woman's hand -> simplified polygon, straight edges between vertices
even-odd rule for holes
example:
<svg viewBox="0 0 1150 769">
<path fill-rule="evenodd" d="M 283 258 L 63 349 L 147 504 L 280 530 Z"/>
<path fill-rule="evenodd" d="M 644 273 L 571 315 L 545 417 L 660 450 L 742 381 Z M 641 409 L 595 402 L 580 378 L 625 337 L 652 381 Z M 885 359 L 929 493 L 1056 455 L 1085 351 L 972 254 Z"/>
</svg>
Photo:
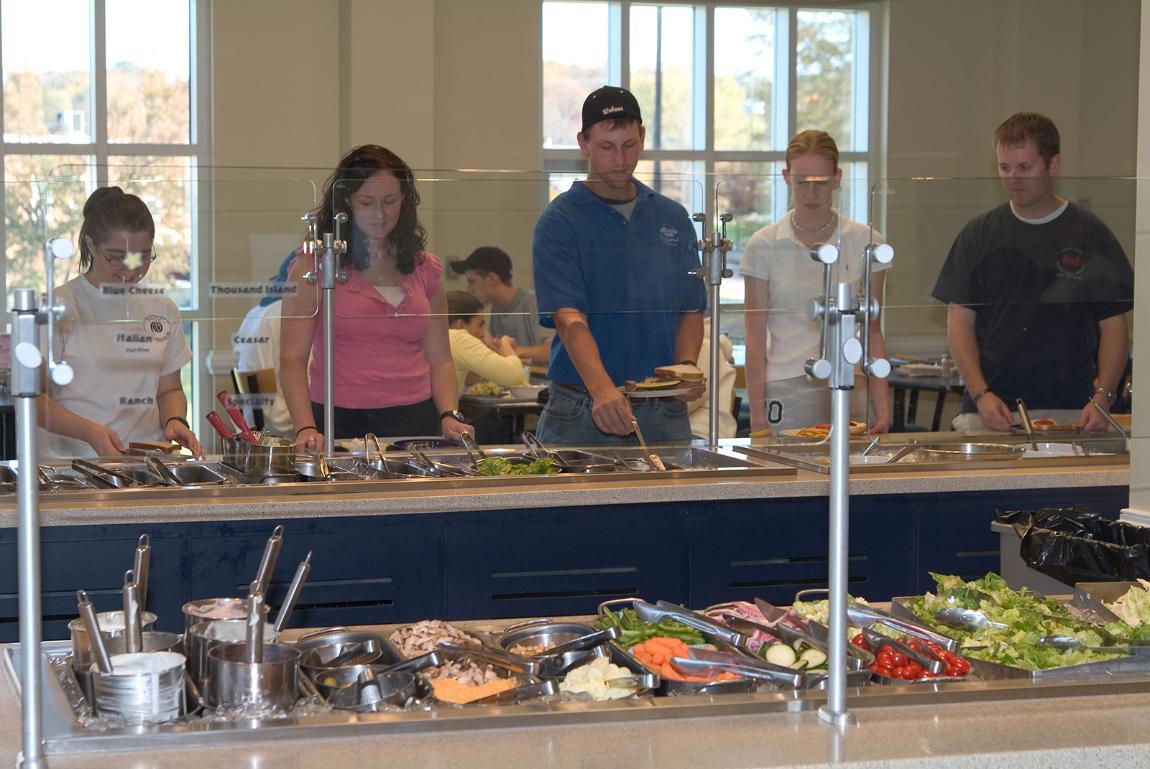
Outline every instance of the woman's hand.
<svg viewBox="0 0 1150 769">
<path fill-rule="evenodd" d="M 449 416 L 446 416 L 441 419 L 441 429 L 444 437 L 452 440 L 459 441 L 462 434 L 466 433 L 474 437 L 475 430 L 473 426 Z"/>
<path fill-rule="evenodd" d="M 125 451 L 125 446 L 115 430 L 108 426 L 96 423 L 92 423 L 84 439 L 94 450 L 98 457 L 112 457 L 122 455 Z"/>
<path fill-rule="evenodd" d="M 325 440 L 323 434 L 318 431 L 315 427 L 307 427 L 302 429 L 297 433 L 296 440 L 297 446 L 301 452 L 311 453 L 324 451 Z"/>
<path fill-rule="evenodd" d="M 175 441 L 185 448 L 189 449 L 195 458 L 203 458 L 202 446 L 193 431 L 181 421 L 173 418 L 166 423 L 163 433 L 165 440 Z"/>
</svg>

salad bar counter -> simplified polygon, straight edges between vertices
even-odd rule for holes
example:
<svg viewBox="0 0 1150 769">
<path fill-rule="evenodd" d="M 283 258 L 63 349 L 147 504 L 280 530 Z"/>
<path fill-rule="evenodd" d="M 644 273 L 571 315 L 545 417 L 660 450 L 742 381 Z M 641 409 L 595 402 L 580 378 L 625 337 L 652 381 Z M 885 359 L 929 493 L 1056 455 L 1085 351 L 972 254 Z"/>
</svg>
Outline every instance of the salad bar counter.
<svg viewBox="0 0 1150 769">
<path fill-rule="evenodd" d="M 603 603 L 597 616 L 563 620 L 443 622 L 437 620 L 356 630 L 288 631 L 261 637 L 264 611 L 257 583 L 248 599 L 209 599 L 184 608 L 187 627 L 181 646 L 105 657 L 105 646 L 142 631 L 131 626 L 138 607 L 128 602 L 125 615 L 94 617 L 101 630 L 78 641 L 45 643 L 45 740 L 49 755 L 304 738 L 615 722 L 693 716 L 811 712 L 826 700 L 826 600 L 804 595 L 787 608 L 761 601 L 720 603 L 696 612 L 671 602 L 630 599 Z M 936 574 L 936 591 L 895 600 L 889 609 L 854 599 L 850 603 L 849 706 L 853 708 L 1143 693 L 1150 685 L 1150 584 L 1108 585 L 1057 598 L 1011 590 L 995 574 L 973 581 Z M 223 659 L 250 666 L 290 661 L 290 679 L 264 676 L 238 693 L 226 677 Z M 208 665 L 192 665 L 191 637 L 212 639 Z M 19 647 L 4 647 L 3 662 L 12 683 L 18 680 Z M 154 687 L 126 686 L 137 678 L 155 679 Z M 226 623 L 238 623 L 239 633 L 217 632 Z M 277 630 L 291 610 L 290 602 L 276 618 Z M 260 662 L 251 662 L 249 652 L 259 647 Z"/>
</svg>

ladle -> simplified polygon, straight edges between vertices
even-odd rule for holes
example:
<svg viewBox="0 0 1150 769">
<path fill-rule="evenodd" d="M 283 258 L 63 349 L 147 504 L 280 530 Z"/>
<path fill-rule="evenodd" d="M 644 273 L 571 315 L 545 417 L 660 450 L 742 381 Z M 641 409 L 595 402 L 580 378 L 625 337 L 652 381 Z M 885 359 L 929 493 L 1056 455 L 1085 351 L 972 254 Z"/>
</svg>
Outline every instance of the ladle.
<svg viewBox="0 0 1150 769">
<path fill-rule="evenodd" d="M 139 587 L 133 570 L 125 571 L 122 593 L 122 597 L 125 627 L 125 651 L 129 654 L 143 652 L 143 647 L 140 604 L 139 599 Z"/>
<path fill-rule="evenodd" d="M 289 586 L 287 594 L 277 614 L 274 626 L 277 633 L 281 632 L 286 625 L 288 619 L 302 591 L 305 582 L 310 572 L 312 551 L 308 551 L 304 560 L 300 562 Z"/>
<path fill-rule="evenodd" d="M 103 637 L 100 632 L 95 610 L 85 590 L 77 590 L 78 610 L 87 630 L 92 657 L 96 660 L 97 668 L 101 673 L 108 674 L 113 672 L 112 664 Z"/>
<path fill-rule="evenodd" d="M 269 586 L 282 545 L 284 530 L 283 525 L 276 525 L 267 542 L 257 572 L 252 592 L 265 595 Z"/>
<path fill-rule="evenodd" d="M 133 558 L 133 570 L 138 588 L 138 601 L 141 614 L 145 611 L 149 580 L 151 548 L 149 534 L 140 534 Z"/>
</svg>

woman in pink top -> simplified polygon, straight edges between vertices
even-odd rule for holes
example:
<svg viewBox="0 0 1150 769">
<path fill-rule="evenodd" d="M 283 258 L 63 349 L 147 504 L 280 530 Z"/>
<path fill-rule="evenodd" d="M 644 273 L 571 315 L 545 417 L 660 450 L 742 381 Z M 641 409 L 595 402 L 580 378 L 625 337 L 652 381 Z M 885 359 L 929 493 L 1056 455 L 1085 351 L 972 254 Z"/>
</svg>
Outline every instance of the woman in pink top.
<svg viewBox="0 0 1150 769">
<path fill-rule="evenodd" d="M 341 256 L 340 268 L 348 280 L 336 283 L 334 306 L 335 437 L 346 438 L 372 433 L 383 436 L 441 434 L 453 440 L 472 428 L 459 419 L 455 373 L 447 334 L 446 303 L 440 280 L 442 270 L 439 258 L 425 251 L 426 232 L 419 222 L 416 209 L 420 201 L 411 168 L 392 152 L 377 145 L 364 145 L 347 152 L 325 185 L 322 203 L 316 210 L 320 233 L 334 232 L 333 217 L 340 212 L 348 214 L 347 252 Z M 288 278 L 299 287 L 297 294 L 283 298 L 280 384 L 302 451 L 323 450 L 322 422 L 324 393 L 322 292 L 302 276 L 315 268 L 312 258 L 296 258 Z"/>
</svg>

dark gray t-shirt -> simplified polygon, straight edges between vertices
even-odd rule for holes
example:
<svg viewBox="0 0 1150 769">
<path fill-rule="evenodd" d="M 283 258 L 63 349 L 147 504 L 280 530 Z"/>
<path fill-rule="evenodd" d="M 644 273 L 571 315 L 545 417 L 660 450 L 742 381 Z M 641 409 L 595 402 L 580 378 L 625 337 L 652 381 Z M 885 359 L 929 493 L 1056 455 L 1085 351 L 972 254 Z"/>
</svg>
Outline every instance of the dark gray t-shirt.
<svg viewBox="0 0 1150 769">
<path fill-rule="evenodd" d="M 551 338 L 554 332 L 546 329 L 539 325 L 535 292 L 518 287 L 512 300 L 506 308 L 496 311 L 493 306 L 490 316 L 489 327 L 492 334 L 496 339 L 504 335 L 512 337 L 519 346 L 533 345 L 547 341 Z"/>
</svg>

